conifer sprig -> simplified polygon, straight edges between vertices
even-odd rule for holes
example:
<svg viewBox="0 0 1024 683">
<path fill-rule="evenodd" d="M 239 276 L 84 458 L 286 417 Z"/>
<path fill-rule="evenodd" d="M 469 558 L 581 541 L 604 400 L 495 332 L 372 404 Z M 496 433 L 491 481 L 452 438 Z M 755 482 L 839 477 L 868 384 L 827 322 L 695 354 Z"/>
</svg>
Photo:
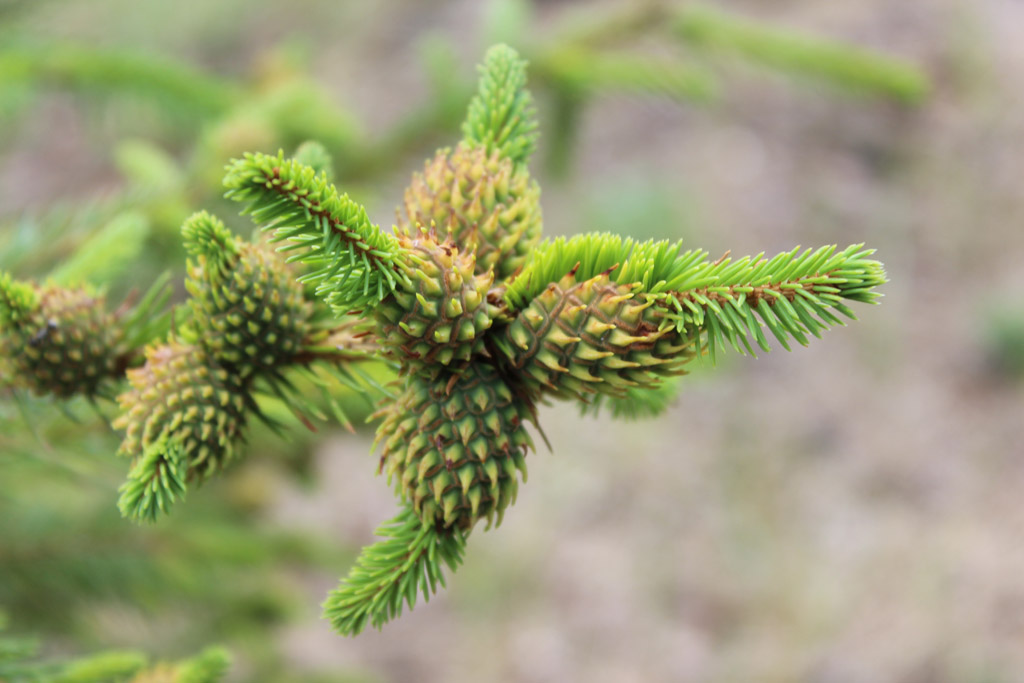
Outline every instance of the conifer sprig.
<svg viewBox="0 0 1024 683">
<path fill-rule="evenodd" d="M 147 448 L 143 454 L 133 465 L 126 481 L 119 489 L 120 495 L 118 506 L 122 516 L 139 521 L 154 522 L 162 514 L 167 514 L 174 502 L 185 497 L 189 464 L 179 445 L 165 436 Z"/>
<path fill-rule="evenodd" d="M 146 345 L 156 339 L 165 336 L 170 329 L 171 313 L 166 307 L 173 293 L 170 285 L 171 275 L 165 270 L 150 286 L 129 311 L 119 317 L 119 322 L 124 334 L 124 345 L 134 355 Z"/>
<path fill-rule="evenodd" d="M 221 471 L 234 457 L 236 444 L 243 436 L 248 416 L 259 413 L 249 390 L 249 383 L 213 361 L 200 346 L 184 344 L 173 338 L 170 343 L 147 347 L 145 365 L 127 372 L 130 388 L 118 397 L 122 412 L 113 424 L 117 428 L 126 430 L 118 454 L 134 459 L 127 481 L 121 488 L 120 509 L 123 515 L 138 521 L 155 521 L 159 514 L 168 512 L 172 504 L 183 497 L 187 484 L 204 480 Z"/>
<path fill-rule="evenodd" d="M 464 533 L 457 529 L 439 529 L 438 525 L 424 523 L 411 507 L 406 507 L 397 516 L 378 527 L 376 534 L 384 539 L 364 548 L 347 578 L 328 597 L 324 604 L 324 615 L 342 635 L 358 635 L 368 624 L 377 628 L 401 614 L 404 601 L 411 610 L 421 592 L 425 602 L 441 586 L 445 586 L 443 566 L 453 571 L 462 563 L 466 539 Z"/>
<path fill-rule="evenodd" d="M 205 649 L 197 655 L 177 664 L 175 683 L 216 683 L 226 677 L 231 665 L 231 657 L 228 651 L 222 647 L 214 646 Z"/>
<path fill-rule="evenodd" d="M 682 243 L 667 241 L 637 241 L 631 238 L 608 233 L 590 233 L 569 238 L 561 237 L 545 241 L 536 248 L 529 263 L 509 284 L 504 297 L 510 309 L 516 311 L 522 309 L 551 283 L 557 282 L 571 271 L 577 281 L 582 281 L 607 273 L 613 282 L 624 284 L 638 283 L 644 292 L 664 291 L 669 282 L 675 282 L 706 256 L 706 252 L 694 251 L 682 252 Z"/>
<path fill-rule="evenodd" d="M 773 257 L 711 258 L 708 252 L 669 241 L 640 241 L 614 234 L 594 233 L 540 243 L 539 187 L 529 181 L 526 165 L 537 135 L 531 99 L 525 88 L 525 62 L 509 47 L 489 50 L 458 148 L 441 150 L 405 194 L 406 220 L 394 235 L 371 223 L 364 208 L 336 190 L 325 174 L 284 155 L 249 154 L 230 164 L 225 180 L 228 196 L 243 203 L 257 224 L 273 233 L 305 268 L 292 269 L 278 253 L 235 237 L 213 215 L 195 214 L 182 231 L 194 264 L 189 264 L 190 319 L 182 330 L 183 340 L 150 350 L 145 367 L 129 372 L 134 389 L 121 397 L 127 435 L 121 450 L 136 459 L 120 505 L 127 516 L 152 520 L 185 493 L 186 485 L 218 473 L 232 458 L 251 416 L 276 424 L 259 410 L 257 394 L 275 396 L 308 423 L 305 415 L 324 416 L 305 394 L 327 384 L 313 364 L 331 365 L 336 380 L 360 389 L 375 384 L 352 363 L 378 353 L 396 365 L 404 385 L 380 411 L 381 466 L 405 507 L 376 531 L 383 539 L 364 549 L 350 573 L 324 603 L 325 615 L 342 635 L 356 635 L 368 625 L 378 627 L 444 586 L 444 572 L 461 564 L 467 536 L 481 518 L 500 520 L 525 477 L 537 402 L 545 398 L 576 400 L 590 410 L 608 409 L 613 417 L 644 417 L 662 413 L 676 395 L 687 362 L 728 345 L 742 353 L 771 349 L 765 327 L 787 350 L 792 339 L 801 344 L 854 315 L 847 302 L 874 303 L 886 272 L 862 245 L 788 251 Z M 330 166 L 315 147 L 307 147 L 302 156 L 320 167 Z M 24 293 L 0 287 L 12 311 Z M 325 402 L 345 424 L 345 416 L 325 391 Z M 629 80 L 617 63 L 608 76 Z"/>
<path fill-rule="evenodd" d="M 288 240 L 292 243 L 284 248 L 303 250 L 295 259 L 310 264 L 311 270 L 303 279 L 317 283 L 318 294 L 339 313 L 373 307 L 392 291 L 404 276 L 396 261 L 404 255 L 394 235 L 384 232 L 370 221 L 364 208 L 346 195 L 340 195 L 324 174 L 318 175 L 313 169 L 283 155 L 271 156 L 257 152 L 231 162 L 224 180 L 228 197 L 246 204 L 245 210 L 263 229 L 274 230 L 274 241 Z"/>
<path fill-rule="evenodd" d="M 545 55 L 537 60 L 549 74 L 574 93 L 618 92 L 660 95 L 686 101 L 705 101 L 714 99 L 718 91 L 718 84 L 713 74 L 697 64 L 649 57 L 645 55 L 617 54 L 580 47 L 564 47 Z"/>
<path fill-rule="evenodd" d="M 35 289 L 28 283 L 15 280 L 8 272 L 0 271 L 0 330 L 7 327 L 12 329 L 27 319 L 38 306 L 38 296 Z"/>
<path fill-rule="evenodd" d="M 724 12 L 710 5 L 686 3 L 672 22 L 673 28 L 684 40 L 707 50 L 733 54 L 770 67 L 828 81 L 851 90 L 867 93 L 881 93 L 909 103 L 917 102 L 927 94 L 929 86 L 927 77 L 917 68 L 903 61 L 844 44 L 784 29 L 774 28 Z"/>
<path fill-rule="evenodd" d="M 766 352 L 771 348 L 762 328 L 767 328 L 787 350 L 791 338 L 806 346 L 809 336 L 818 337 L 828 326 L 844 324 L 836 312 L 855 320 L 855 315 L 843 300 L 872 303 L 881 295 L 873 290 L 887 280 L 880 262 L 868 258 L 874 252 L 857 244 L 840 251 L 834 246 L 803 250 L 797 248 L 768 259 L 763 254 L 734 260 L 726 256 L 712 262 L 704 250 L 683 251 L 681 243 L 665 241 L 638 242 L 611 234 L 589 235 L 557 239 L 541 244 L 529 266 L 509 285 L 504 297 L 510 309 L 517 312 L 552 283 L 572 272 L 578 282 L 606 273 L 613 282 L 635 286 L 636 292 L 656 299 L 665 309 L 664 318 L 674 324 L 678 332 L 691 338 L 706 335 L 709 355 L 714 362 L 718 347 L 728 344 L 739 352 L 755 353 L 749 339 Z"/>
<path fill-rule="evenodd" d="M 314 299 L 312 289 L 295 282 L 300 272 L 266 244 L 249 242 L 234 236 L 218 218 L 204 211 L 187 218 L 182 228 L 183 243 L 192 257 L 186 287 L 191 296 L 183 319 L 167 344 L 148 345 L 145 365 L 127 372 L 131 388 L 119 397 L 122 413 L 114 425 L 127 431 L 119 452 L 135 459 L 126 484 L 122 487 L 121 512 L 137 521 L 153 521 L 185 493 L 186 486 L 217 474 L 232 461 L 252 416 L 279 432 L 283 426 L 260 409 L 259 396 L 278 399 L 312 430 L 310 418 L 328 419 L 317 399 L 343 424 L 352 426 L 333 393 L 339 384 L 363 394 L 373 384 L 372 378 L 351 365 L 371 358 L 365 325 L 353 320 L 338 323 L 326 305 Z"/>
<path fill-rule="evenodd" d="M 467 116 L 462 126 L 463 140 L 470 144 L 484 146 L 489 153 L 497 150 L 516 164 L 528 162 L 536 146 L 538 125 L 531 95 L 526 88 L 526 61 L 513 49 L 505 45 L 498 45 L 489 49 L 480 70 L 479 90 L 470 103 Z"/>
<path fill-rule="evenodd" d="M 785 349 L 790 350 L 789 339 L 795 339 L 800 345 L 808 345 L 809 336 L 820 338 L 821 332 L 831 326 L 845 324 L 836 312 L 854 321 L 857 315 L 843 302 L 875 303 L 880 294 L 874 289 L 887 281 L 882 263 L 868 258 L 875 252 L 860 245 L 852 245 L 840 252 L 833 246 L 780 253 L 770 260 L 761 255 L 733 260 L 725 257 L 695 272 L 677 288 L 668 289 L 662 300 L 673 308 L 667 317 L 675 321 L 678 332 L 691 336 L 705 333 L 710 359 L 714 362 L 717 349 L 728 344 L 740 353 L 755 355 L 748 339 L 752 339 L 766 353 L 771 348 L 761 327 L 767 328 Z"/>
<path fill-rule="evenodd" d="M 183 245 L 188 253 L 195 256 L 203 256 L 207 264 L 215 264 L 221 268 L 240 254 L 236 238 L 220 219 L 205 211 L 200 211 L 187 218 L 182 227 Z"/>
</svg>

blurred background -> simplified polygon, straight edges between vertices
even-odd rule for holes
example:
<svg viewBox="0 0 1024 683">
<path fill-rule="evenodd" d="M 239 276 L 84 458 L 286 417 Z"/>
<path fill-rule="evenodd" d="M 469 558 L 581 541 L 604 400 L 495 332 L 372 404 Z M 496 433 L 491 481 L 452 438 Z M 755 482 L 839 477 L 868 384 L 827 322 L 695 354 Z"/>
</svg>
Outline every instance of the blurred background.
<svg viewBox="0 0 1024 683">
<path fill-rule="evenodd" d="M 753 681 L 1001 683 L 1024 680 L 1024 43 L 1024 4 L 1010 0 L 727 1 L 713 5 L 557 1 L 382 0 L 378 2 L 185 0 L 176 2 L 1 0 L 0 5 L 0 267 L 26 279 L 60 271 L 98 233 L 128 254 L 113 272 L 101 274 L 113 300 L 171 268 L 178 298 L 184 259 L 177 226 L 200 207 L 234 217 L 218 186 L 224 162 L 246 150 L 276 152 L 315 137 L 332 152 L 338 183 L 388 225 L 409 176 L 437 146 L 453 143 L 485 46 L 507 40 L 529 57 L 543 135 L 533 170 L 541 182 L 547 235 L 604 229 L 643 238 L 680 238 L 717 256 L 865 241 L 888 267 L 883 306 L 856 308 L 860 321 L 804 348 L 694 368 L 678 401 L 659 419 L 632 423 L 581 415 L 570 405 L 542 407 L 541 420 L 553 448 L 530 456 L 530 480 L 498 531 L 475 534 L 465 563 L 443 593 L 379 631 L 343 640 L 320 617 L 320 603 L 395 504 L 370 452 L 373 428 L 293 430 L 293 440 L 254 434 L 245 462 L 191 496 L 169 520 L 142 529 L 120 519 L 113 501 L 127 465 L 112 457 L 119 438 L 86 408 L 37 400 L 0 402 L 0 606 L 13 633 L 37 636 L 45 656 L 64 657 L 118 647 L 175 659 L 217 642 L 233 652 L 232 681 Z"/>
</svg>

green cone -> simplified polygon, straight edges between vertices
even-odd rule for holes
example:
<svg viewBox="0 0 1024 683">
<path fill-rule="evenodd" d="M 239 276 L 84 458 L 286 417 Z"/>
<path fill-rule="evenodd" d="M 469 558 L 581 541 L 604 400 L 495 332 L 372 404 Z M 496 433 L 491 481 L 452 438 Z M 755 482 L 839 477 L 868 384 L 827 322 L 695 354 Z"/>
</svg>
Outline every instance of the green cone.
<svg viewBox="0 0 1024 683">
<path fill-rule="evenodd" d="M 39 395 L 52 394 L 63 399 L 76 395 L 94 396 L 100 393 L 104 382 L 117 376 L 124 351 L 121 346 L 122 332 L 114 315 L 106 312 L 104 298 L 89 288 L 68 289 L 50 285 L 44 287 L 13 281 L 8 275 L 0 275 L 0 356 L 7 359 L 7 370 L 15 381 Z"/>
<path fill-rule="evenodd" d="M 195 341 L 204 347 L 216 362 L 244 377 L 256 372 L 272 370 L 295 355 L 311 330 L 312 304 L 304 299 L 302 285 L 296 281 L 296 273 L 270 245 L 248 243 L 231 235 L 219 220 L 204 212 L 190 217 L 183 228 L 187 248 L 197 257 L 195 262 L 189 262 L 189 275 L 186 286 L 192 297 L 193 330 Z"/>
<path fill-rule="evenodd" d="M 454 151 L 443 149 L 425 165 L 424 173 L 417 173 L 406 191 L 404 205 L 407 223 L 412 227 L 435 225 L 442 237 L 448 236 L 465 251 L 475 251 L 477 258 L 476 269 L 479 274 L 493 268 L 499 282 L 516 273 L 523 265 L 529 252 L 539 242 L 541 230 L 540 190 L 524 166 L 516 166 L 497 152 L 488 155 L 484 147 L 461 144 Z"/>
<path fill-rule="evenodd" d="M 525 454 L 534 446 L 524 423 L 534 419 L 532 402 L 509 385 L 493 365 L 477 361 L 456 373 L 442 372 L 430 379 L 416 374 L 410 377 L 400 398 L 385 411 L 385 419 L 378 429 L 377 442 L 383 444 L 380 466 L 403 499 L 411 504 L 424 521 L 470 529 L 482 516 L 499 524 L 506 507 L 514 502 L 518 488 L 517 469 L 526 480 Z"/>
<path fill-rule="evenodd" d="M 491 327 L 493 320 L 493 308 L 486 299 L 493 282 L 493 273 L 474 274 L 474 255 L 461 251 L 450 239 L 439 243 L 436 232 L 416 230 L 410 234 L 400 235 L 399 240 L 407 255 L 401 264 L 410 284 L 401 285 L 375 308 L 379 340 L 397 359 L 419 365 L 431 363 L 445 365 L 458 361 L 467 361 L 483 349 L 483 333 Z"/>
<path fill-rule="evenodd" d="M 118 398 L 122 413 L 113 426 L 126 431 L 118 454 L 138 459 L 151 446 L 162 439 L 180 450 L 187 465 L 189 479 L 204 479 L 219 470 L 232 458 L 235 442 L 245 424 L 245 411 L 251 401 L 245 383 L 234 374 L 221 367 L 198 346 L 173 342 L 147 348 L 145 365 L 127 372 L 131 388 Z"/>
<path fill-rule="evenodd" d="M 531 301 L 499 335 L 498 344 L 512 367 L 523 374 L 536 391 L 549 393 L 558 398 L 590 399 L 598 392 L 622 397 L 629 388 L 657 385 L 663 376 L 683 374 L 682 367 L 697 354 L 695 342 L 679 335 L 671 325 L 664 324 L 662 313 L 650 299 L 634 295 L 632 286 L 614 283 L 605 274 L 577 283 L 570 273 L 557 283 L 553 283 Z"/>
</svg>

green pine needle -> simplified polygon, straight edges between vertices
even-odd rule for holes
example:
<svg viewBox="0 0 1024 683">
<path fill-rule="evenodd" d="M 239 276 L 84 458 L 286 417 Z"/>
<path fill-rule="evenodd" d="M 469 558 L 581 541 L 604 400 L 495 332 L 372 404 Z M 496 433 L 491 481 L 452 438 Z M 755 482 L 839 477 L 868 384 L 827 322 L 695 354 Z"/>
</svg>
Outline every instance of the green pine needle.
<svg viewBox="0 0 1024 683">
<path fill-rule="evenodd" d="M 230 665 L 230 656 L 224 648 L 217 646 L 209 647 L 196 656 L 176 662 L 150 662 L 150 657 L 143 652 L 128 650 L 109 650 L 86 656 L 69 659 L 39 659 L 41 647 L 36 639 L 11 637 L 0 633 L 0 681 L 15 683 L 109 683 L 133 681 L 172 681 L 176 683 L 218 683 L 224 679 Z M 0 623 L 0 632 L 5 624 Z"/>
<path fill-rule="evenodd" d="M 463 138 L 468 144 L 485 146 L 490 153 L 496 150 L 516 163 L 527 163 L 536 146 L 538 125 L 531 95 L 526 88 L 526 61 L 513 49 L 505 45 L 496 45 L 488 50 L 480 70 L 479 90 L 470 103 L 467 116 L 462 126 Z"/>
<path fill-rule="evenodd" d="M 134 464 L 129 472 L 128 479 L 119 489 L 121 495 L 118 504 L 121 515 L 138 522 L 146 521 L 154 522 L 160 514 L 166 514 L 175 501 L 185 496 L 188 465 L 179 446 L 162 438 L 150 446 Z"/>
<path fill-rule="evenodd" d="M 52 43 L 43 43 L 27 47 L 15 46 L 0 51 L 0 82 L 7 86 L 23 83 L 38 88 L 54 84 L 80 89 L 84 92 L 102 91 L 140 95 L 154 99 L 172 109 L 190 112 L 202 116 L 215 115 L 224 111 L 238 99 L 239 92 L 233 84 L 186 66 L 179 62 L 157 58 L 138 52 L 102 50 L 91 47 Z"/>
<path fill-rule="evenodd" d="M 509 285 L 505 295 L 506 302 L 515 312 L 525 307 L 552 282 L 556 282 L 571 271 L 575 273 L 576 281 L 584 281 L 607 271 L 613 281 L 627 284 L 640 283 L 643 291 L 653 293 L 664 290 L 665 281 L 675 281 L 681 273 L 686 273 L 708 255 L 703 251 L 681 252 L 681 243 L 666 240 L 639 242 L 631 238 L 609 233 L 589 233 L 568 238 L 560 237 L 540 244 L 523 270 Z"/>
<path fill-rule="evenodd" d="M 354 567 L 336 590 L 332 591 L 324 605 L 324 615 L 342 635 L 358 635 L 368 624 L 379 629 L 385 623 L 401 614 L 404 601 L 411 610 L 421 592 L 425 601 L 444 584 L 443 565 L 454 571 L 463 559 L 465 538 L 462 532 L 455 530 L 439 530 L 433 525 L 424 525 L 412 508 L 406 506 L 401 513 L 378 528 L 375 533 L 385 539 L 363 549 Z"/>
<path fill-rule="evenodd" d="M 130 349 L 140 349 L 159 338 L 164 337 L 170 329 L 171 312 L 165 308 L 174 291 L 170 285 L 171 273 L 166 271 L 156 278 L 132 309 L 118 319 L 118 323 L 124 335 L 124 347 Z"/>
<path fill-rule="evenodd" d="M 274 229 L 274 241 L 291 240 L 291 244 L 284 248 L 303 250 L 292 260 L 300 260 L 313 267 L 303 280 L 317 282 L 317 293 L 339 313 L 371 308 L 388 295 L 405 278 L 397 262 L 404 254 L 395 237 L 371 223 L 364 208 L 346 195 L 340 195 L 324 174 L 317 175 L 314 169 L 279 153 L 276 157 L 258 153 L 231 162 L 224 180 L 228 197 L 247 204 L 245 211 L 264 229 Z"/>
</svg>

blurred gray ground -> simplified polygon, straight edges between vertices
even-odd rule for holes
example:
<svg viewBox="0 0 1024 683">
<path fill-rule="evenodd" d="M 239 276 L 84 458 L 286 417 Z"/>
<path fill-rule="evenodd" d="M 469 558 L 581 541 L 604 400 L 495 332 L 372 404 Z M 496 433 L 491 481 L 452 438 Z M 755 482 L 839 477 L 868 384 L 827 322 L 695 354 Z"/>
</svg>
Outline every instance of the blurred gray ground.
<svg viewBox="0 0 1024 683">
<path fill-rule="evenodd" d="M 585 116 L 571 181 L 543 184 L 548 234 L 580 231 L 596 223 L 640 236 L 682 236 L 691 244 L 736 255 L 829 243 L 867 243 L 876 247 L 892 279 L 881 307 L 857 307 L 861 321 L 806 348 L 753 359 L 730 357 L 717 370 L 695 368 L 678 403 L 661 419 L 628 425 L 579 416 L 569 405 L 544 408 L 540 417 L 554 449 L 530 457 L 530 478 L 499 531 L 474 534 L 466 563 L 444 593 L 384 629 L 349 641 L 336 637 L 319 617 L 319 603 L 338 576 L 310 579 L 308 619 L 280 633 L 297 670 L 357 669 L 386 681 L 753 681 L 1002 683 L 1024 679 L 1024 388 L 992 371 L 984 356 L 984 328 L 996 308 L 1024 315 L 1024 3 L 1011 0 L 931 0 L 832 2 L 746 0 L 726 5 L 764 19 L 849 40 L 914 59 L 933 75 L 936 91 L 920 109 L 908 109 L 738 67 L 712 107 L 620 98 L 600 100 Z M 418 104 L 426 88 L 416 64 L 415 37 L 428 30 L 457 37 L 468 66 L 479 51 L 480 3 L 384 1 L 340 10 L 307 0 L 280 8 L 261 2 L 230 26 L 241 3 L 195 3 L 199 18 L 148 16 L 130 39 L 188 51 L 221 68 L 237 68 L 268 43 L 296 31 L 315 43 L 314 73 L 377 130 Z M 368 437 L 325 440 L 318 453 L 319 487 L 314 493 L 283 485 L 275 512 L 281 524 L 321 528 L 351 544 L 371 540 L 372 528 L 395 508 L 388 486 L 375 478 Z M 0 194 L 6 210 L 95 191 L 109 182 L 108 161 L 67 123 L 62 136 L 45 127 L 67 113 L 50 110 L 0 162 Z M 416 161 L 374 197 L 376 215 L 386 222 Z M 115 17 L 127 2 L 96 2 L 63 11 Z M 103 23 L 64 18 L 70 35 L 103 34 Z M 584 3 L 551 2 L 539 10 L 545 21 Z M 177 31 L 185 25 L 206 27 L 186 40 Z M 225 36 L 215 50 L 209 36 Z"/>
</svg>

